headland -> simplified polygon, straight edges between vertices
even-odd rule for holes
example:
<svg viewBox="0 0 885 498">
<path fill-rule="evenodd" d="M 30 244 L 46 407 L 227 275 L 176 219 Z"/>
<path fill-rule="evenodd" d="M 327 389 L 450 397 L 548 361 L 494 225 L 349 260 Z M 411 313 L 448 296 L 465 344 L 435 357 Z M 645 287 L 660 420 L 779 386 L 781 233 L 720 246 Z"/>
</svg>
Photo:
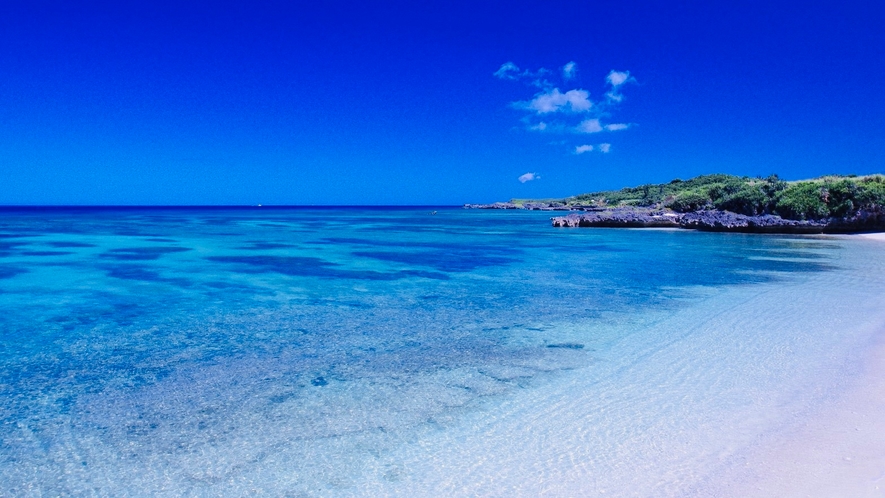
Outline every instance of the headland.
<svg viewBox="0 0 885 498">
<path fill-rule="evenodd" d="M 651 184 L 611 191 L 594 192 L 561 199 L 539 200 L 514 200 L 489 204 L 466 204 L 464 208 L 481 209 L 518 209 L 556 211 L 571 211 L 568 215 L 551 217 L 553 227 L 676 228 L 709 231 L 759 233 L 849 233 L 885 231 L 885 175 L 851 176 L 828 176 L 807 180 L 787 182 L 774 175 L 764 178 L 740 177 L 722 174 L 700 176 L 685 181 L 677 179 L 665 184 Z"/>
</svg>

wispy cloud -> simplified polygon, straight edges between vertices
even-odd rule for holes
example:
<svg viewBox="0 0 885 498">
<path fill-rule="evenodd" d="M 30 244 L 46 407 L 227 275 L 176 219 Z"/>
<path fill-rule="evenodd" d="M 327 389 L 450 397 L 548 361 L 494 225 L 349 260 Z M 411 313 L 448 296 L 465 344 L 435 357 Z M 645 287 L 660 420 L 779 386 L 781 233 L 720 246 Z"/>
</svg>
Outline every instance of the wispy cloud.
<svg viewBox="0 0 885 498">
<path fill-rule="evenodd" d="M 549 88 L 554 85 L 546 78 L 552 74 L 550 70 L 543 68 L 533 72 L 528 70 L 521 70 L 516 64 L 508 61 L 501 65 L 499 69 L 493 73 L 493 76 L 503 80 L 523 81 L 532 86 L 540 88 Z"/>
<path fill-rule="evenodd" d="M 575 147 L 575 154 L 578 155 L 588 152 L 594 151 L 594 147 L 591 145 L 581 145 Z"/>
<path fill-rule="evenodd" d="M 611 124 L 605 125 L 605 129 L 608 131 L 616 131 L 628 129 L 630 126 L 629 124 L 619 123 L 615 123 Z"/>
<path fill-rule="evenodd" d="M 550 134 L 556 134 L 571 133 L 572 130 L 567 129 L 564 121 L 557 119 L 555 114 L 548 117 L 550 118 L 542 121 L 534 121 L 537 116 L 536 112 L 532 114 L 521 119 L 522 122 L 526 130 Z"/>
<path fill-rule="evenodd" d="M 606 153 L 606 154 L 610 152 L 611 148 L 611 144 L 609 143 L 602 143 L 598 145 L 599 152 Z"/>
<path fill-rule="evenodd" d="M 562 68 L 562 74 L 563 80 L 567 81 L 575 78 L 577 70 L 577 64 L 573 61 L 566 63 Z"/>
<path fill-rule="evenodd" d="M 517 80 L 519 77 L 519 68 L 514 63 L 510 62 L 505 62 L 493 75 L 499 79 L 512 80 Z"/>
<path fill-rule="evenodd" d="M 528 172 L 518 177 L 518 180 L 522 183 L 524 183 L 538 179 L 540 179 L 540 175 L 536 173 L 532 172 Z"/>
</svg>

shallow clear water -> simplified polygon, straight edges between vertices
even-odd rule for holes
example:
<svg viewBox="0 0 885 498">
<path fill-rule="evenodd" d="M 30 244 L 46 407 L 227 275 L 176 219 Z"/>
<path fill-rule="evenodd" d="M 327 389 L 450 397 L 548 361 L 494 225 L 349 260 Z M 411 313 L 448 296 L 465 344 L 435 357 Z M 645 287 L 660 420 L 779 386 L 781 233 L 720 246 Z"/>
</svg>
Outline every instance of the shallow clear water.
<svg viewBox="0 0 885 498">
<path fill-rule="evenodd" d="M 504 414 L 528 428 L 539 403 L 559 403 L 550 397 L 580 377 L 582 395 L 635 397 L 619 401 L 634 409 L 653 399 L 676 405 L 732 392 L 747 369 L 725 364 L 660 363 L 684 376 L 680 390 L 667 391 L 650 376 L 639 387 L 630 375 L 662 357 L 696 357 L 698 344 L 747 333 L 733 320 L 717 328 L 710 318 L 764 293 L 788 289 L 789 300 L 746 309 L 759 313 L 751 327 L 787 320 L 800 303 L 813 303 L 823 289 L 859 289 L 858 308 L 839 310 L 850 329 L 852 317 L 865 317 L 884 287 L 879 276 L 875 244 L 822 237 L 761 236 L 651 230 L 551 229 L 546 213 L 407 208 L 193 209 L 5 209 L 0 220 L 0 495 L 245 495 L 257 492 L 274 495 L 432 494 L 439 491 L 538 494 L 538 489 L 517 486 L 520 476 L 503 472 L 490 490 L 471 486 L 490 478 L 481 463 L 427 468 L 427 447 L 451 448 L 506 426 Z M 770 393 L 792 392 L 780 405 L 799 406 L 816 396 L 796 387 L 831 367 L 820 356 L 843 363 L 864 336 L 839 341 L 811 329 L 799 356 L 771 357 L 772 348 L 784 348 L 784 335 L 765 333 L 752 336 L 754 352 L 740 346 L 736 366 L 750 355 L 786 368 L 762 375 Z M 595 469 L 577 444 L 630 458 L 626 423 L 647 424 L 643 434 L 670 430 L 648 409 L 609 422 L 570 418 L 572 424 L 609 428 L 576 441 L 549 430 L 560 441 L 556 467 Z M 746 429 L 758 435 L 784 421 L 778 414 Z M 716 369 L 712 385 L 692 379 L 703 369 Z M 693 455 L 716 450 L 707 440 L 698 440 Z M 707 421 L 717 420 L 719 403 L 708 406 Z M 544 482 L 547 466 L 532 482 Z"/>
</svg>

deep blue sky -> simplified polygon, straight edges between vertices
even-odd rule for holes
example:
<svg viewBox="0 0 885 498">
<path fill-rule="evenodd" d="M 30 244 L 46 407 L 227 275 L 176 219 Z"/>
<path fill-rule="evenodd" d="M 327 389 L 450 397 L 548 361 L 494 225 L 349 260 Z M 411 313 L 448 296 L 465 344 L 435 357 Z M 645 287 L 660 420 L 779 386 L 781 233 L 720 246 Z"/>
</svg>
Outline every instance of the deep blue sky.
<svg viewBox="0 0 885 498">
<path fill-rule="evenodd" d="M 718 2 L 545 1 L 541 2 L 243 2 L 238 5 L 147 2 L 54 2 L 0 1 L 0 204 L 455 204 L 525 197 L 554 197 L 714 172 L 801 178 L 830 173 L 885 172 L 885 6 L 879 1 L 742 2 L 737 7 Z M 530 105 L 534 97 L 552 91 L 586 90 L 593 108 Z M 611 70 L 629 72 L 631 79 L 616 88 L 620 103 L 606 97 Z M 578 123 L 596 119 L 599 124 L 629 124 L 624 130 L 578 133 Z M 512 76 L 547 68 L 546 82 L 532 87 L 533 78 Z M 521 68 L 500 78 L 493 75 L 507 61 Z M 574 78 L 563 80 L 561 67 L 574 61 Z M 528 172 L 539 178 L 522 183 L 517 179 Z M 595 150 L 575 154 L 580 145 L 592 145 Z M 550 125 L 543 131 L 529 129 L 542 121 Z"/>
</svg>

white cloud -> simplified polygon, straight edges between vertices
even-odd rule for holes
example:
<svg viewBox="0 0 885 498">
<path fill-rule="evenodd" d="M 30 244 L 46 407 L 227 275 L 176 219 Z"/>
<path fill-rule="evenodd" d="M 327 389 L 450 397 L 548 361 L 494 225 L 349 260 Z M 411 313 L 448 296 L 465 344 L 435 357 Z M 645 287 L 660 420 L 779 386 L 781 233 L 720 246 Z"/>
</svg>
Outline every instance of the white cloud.
<svg viewBox="0 0 885 498">
<path fill-rule="evenodd" d="M 592 118 L 594 119 L 588 119 L 583 121 L 577 126 L 576 131 L 580 133 L 597 133 L 603 131 L 603 128 L 598 119 Z"/>
<path fill-rule="evenodd" d="M 630 83 L 635 83 L 636 79 L 627 71 L 612 70 L 606 75 L 602 98 L 595 102 L 591 100 L 589 91 L 577 88 L 564 91 L 560 89 L 572 85 L 579 74 L 576 61 L 570 61 L 559 67 L 559 72 L 542 68 L 535 71 L 521 69 L 513 62 L 505 62 L 493 75 L 499 79 L 515 81 L 539 88 L 530 99 L 510 103 L 511 107 L 523 111 L 520 119 L 525 130 L 539 132 L 549 135 L 583 135 L 626 130 L 633 127 L 632 123 L 609 122 L 624 98 L 621 90 Z M 590 152 L 609 153 L 612 144 L 605 143 L 592 145 L 576 143 L 571 140 L 560 143 L 560 147 L 573 147 L 576 155 Z M 522 183 L 541 178 L 533 172 L 518 177 Z"/>
<path fill-rule="evenodd" d="M 534 99 L 529 102 L 518 102 L 514 103 L 514 107 L 532 110 L 539 114 L 543 114 L 562 111 L 579 112 L 587 112 L 593 107 L 593 103 L 589 98 L 589 93 L 584 90 L 574 89 L 563 93 L 557 87 L 551 90 L 537 94 Z"/>
<path fill-rule="evenodd" d="M 525 183 L 529 181 L 534 181 L 532 180 L 540 179 L 540 175 L 537 174 L 533 172 L 529 172 L 520 176 L 518 179 L 521 183 Z"/>
<path fill-rule="evenodd" d="M 612 70 L 606 77 L 607 82 L 612 85 L 612 87 L 616 89 L 631 79 L 629 71 L 620 72 L 618 71 Z"/>
<path fill-rule="evenodd" d="M 588 133 L 586 134 L 596 133 L 604 131 L 616 131 L 628 129 L 631 125 L 622 123 L 618 123 L 603 125 L 598 118 L 590 118 L 592 119 L 587 119 L 578 124 L 574 131 L 580 133 Z"/>
<path fill-rule="evenodd" d="M 605 95 L 610 103 L 620 103 L 624 98 L 620 91 L 621 86 L 629 82 L 635 82 L 635 78 L 631 77 L 629 71 L 624 71 L 622 72 L 613 70 L 607 75 L 606 80 L 611 86 L 611 90 Z"/>
<path fill-rule="evenodd" d="M 611 144 L 607 143 L 602 143 L 595 145 L 584 145 L 576 146 L 574 152 L 575 155 L 580 155 L 585 153 L 594 151 L 595 150 L 605 154 L 609 153 L 611 149 Z"/>
<path fill-rule="evenodd" d="M 519 78 L 519 69 L 513 62 L 507 62 L 501 65 L 501 66 L 493 75 L 500 79 L 511 80 L 515 80 Z"/>
<path fill-rule="evenodd" d="M 575 62 L 571 61 L 566 64 L 562 67 L 562 75 L 564 80 L 569 80 L 574 78 L 577 70 L 577 66 Z"/>
</svg>

